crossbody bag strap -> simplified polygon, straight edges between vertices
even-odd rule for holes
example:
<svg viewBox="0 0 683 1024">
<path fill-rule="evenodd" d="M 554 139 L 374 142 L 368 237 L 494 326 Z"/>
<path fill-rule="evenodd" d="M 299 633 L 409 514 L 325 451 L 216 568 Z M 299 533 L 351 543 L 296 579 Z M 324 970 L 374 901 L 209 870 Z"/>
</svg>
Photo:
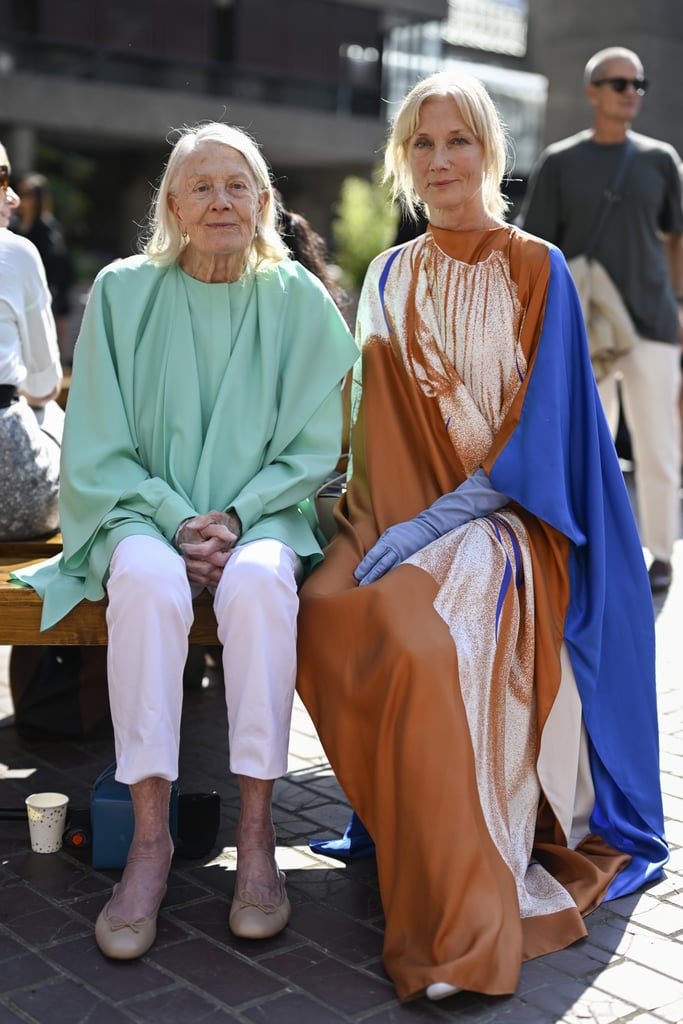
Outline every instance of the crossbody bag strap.
<svg viewBox="0 0 683 1024">
<path fill-rule="evenodd" d="M 623 181 L 629 160 L 635 148 L 631 139 L 627 137 L 624 149 L 612 183 L 605 190 L 603 194 L 604 200 L 595 223 L 585 251 L 586 258 L 590 260 L 606 222 L 609 213 L 619 198 L 619 189 Z"/>
</svg>

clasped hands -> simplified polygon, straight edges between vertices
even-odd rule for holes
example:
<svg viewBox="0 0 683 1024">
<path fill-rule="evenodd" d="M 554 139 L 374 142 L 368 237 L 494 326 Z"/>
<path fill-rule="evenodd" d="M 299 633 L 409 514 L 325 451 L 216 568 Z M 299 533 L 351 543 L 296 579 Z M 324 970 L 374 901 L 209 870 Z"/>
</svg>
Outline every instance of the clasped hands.
<svg viewBox="0 0 683 1024">
<path fill-rule="evenodd" d="M 223 512 L 212 510 L 206 513 L 198 515 L 184 521 L 179 528 L 176 539 L 177 549 L 185 561 L 187 574 L 190 584 L 211 587 L 217 586 L 225 566 L 242 534 L 241 522 L 234 511 Z"/>
</svg>

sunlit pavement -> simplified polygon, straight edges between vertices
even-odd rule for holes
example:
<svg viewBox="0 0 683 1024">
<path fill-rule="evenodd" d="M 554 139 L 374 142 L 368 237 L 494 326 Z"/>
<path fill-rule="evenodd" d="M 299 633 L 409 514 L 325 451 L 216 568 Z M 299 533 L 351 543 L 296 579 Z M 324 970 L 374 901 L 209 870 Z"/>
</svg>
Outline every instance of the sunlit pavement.
<svg viewBox="0 0 683 1024">
<path fill-rule="evenodd" d="M 124 1021 L 214 1024 L 223 1021 L 270 1024 L 321 1024 L 442 1020 L 515 1024 L 627 1024 L 683 1022 L 683 538 L 675 548 L 673 585 L 668 593 L 656 598 L 662 782 L 671 858 L 664 878 L 646 891 L 602 906 L 587 919 L 589 937 L 565 950 L 525 964 L 516 996 L 492 999 L 465 992 L 439 1003 L 399 1004 L 381 965 L 382 913 L 372 857 L 347 865 L 311 854 L 307 838 L 340 832 L 349 812 L 304 709 L 296 702 L 291 739 L 289 774 L 276 785 L 275 802 L 279 864 L 285 871 L 294 913 L 289 927 L 274 939 L 256 943 L 234 938 L 226 927 L 233 886 L 237 788 L 228 770 L 224 706 L 220 683 L 209 674 L 206 687 L 186 691 L 182 737 L 180 791 L 220 793 L 221 823 L 215 850 L 201 861 L 175 858 L 160 918 L 157 943 L 143 960 L 129 963 L 108 962 L 94 946 L 93 924 L 119 872 L 93 870 L 88 850 L 64 849 L 56 854 L 32 854 L 25 820 L 0 820 L 0 1024 L 15 1022 L 117 1024 Z M 110 730 L 84 742 L 32 743 L 20 740 L 13 727 L 7 681 L 7 647 L 0 652 L 0 807 L 20 808 L 27 793 L 46 789 L 66 792 L 74 809 L 87 809 L 90 784 L 114 756 Z"/>
</svg>

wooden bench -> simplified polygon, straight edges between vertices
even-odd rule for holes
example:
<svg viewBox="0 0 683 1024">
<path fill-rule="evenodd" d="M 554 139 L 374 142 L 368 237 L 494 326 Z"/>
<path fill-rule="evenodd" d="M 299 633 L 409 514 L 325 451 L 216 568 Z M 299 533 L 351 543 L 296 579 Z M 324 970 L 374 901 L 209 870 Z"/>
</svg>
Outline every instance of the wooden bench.
<svg viewBox="0 0 683 1024">
<path fill-rule="evenodd" d="M 9 575 L 11 571 L 45 559 L 61 551 L 61 534 L 42 540 L 14 542 L 0 542 L 0 645 L 16 646 L 35 645 L 106 645 L 108 641 L 105 613 L 106 597 L 96 602 L 84 600 L 49 631 L 41 632 L 40 627 L 42 600 L 34 590 L 11 581 Z M 195 618 L 190 634 L 190 643 L 207 646 L 218 645 L 216 620 L 213 611 L 212 596 L 204 590 L 194 601 Z"/>
<path fill-rule="evenodd" d="M 52 557 L 62 551 L 62 534 L 58 531 L 47 536 L 33 539 L 16 541 L 0 541 L 0 559 L 10 559 L 18 561 Z"/>
</svg>

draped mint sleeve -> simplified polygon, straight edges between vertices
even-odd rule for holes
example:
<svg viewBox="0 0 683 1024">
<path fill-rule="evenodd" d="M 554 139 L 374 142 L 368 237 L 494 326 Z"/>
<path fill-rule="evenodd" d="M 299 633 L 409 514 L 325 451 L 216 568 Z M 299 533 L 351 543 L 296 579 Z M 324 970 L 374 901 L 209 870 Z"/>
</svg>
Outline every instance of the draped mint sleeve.
<svg viewBox="0 0 683 1024">
<path fill-rule="evenodd" d="M 63 555 L 16 574 L 17 579 L 34 587 L 43 597 L 42 629 L 48 629 L 81 600 L 102 598 L 112 552 L 123 537 L 140 533 L 172 540 L 180 520 L 211 509 L 235 509 L 243 524 L 241 543 L 272 536 L 291 546 L 309 567 L 323 556 L 308 521 L 298 507 L 333 470 L 340 452 L 342 418 L 340 384 L 358 352 L 342 316 L 320 283 L 300 265 L 289 260 L 226 285 L 205 285 L 189 280 L 176 265 L 161 269 L 140 256 L 116 262 L 99 273 L 88 301 L 76 348 L 63 445 L 60 507 Z M 195 340 L 192 311 L 198 300 L 210 325 L 212 381 L 210 396 L 200 363 L 208 354 Z"/>
</svg>

